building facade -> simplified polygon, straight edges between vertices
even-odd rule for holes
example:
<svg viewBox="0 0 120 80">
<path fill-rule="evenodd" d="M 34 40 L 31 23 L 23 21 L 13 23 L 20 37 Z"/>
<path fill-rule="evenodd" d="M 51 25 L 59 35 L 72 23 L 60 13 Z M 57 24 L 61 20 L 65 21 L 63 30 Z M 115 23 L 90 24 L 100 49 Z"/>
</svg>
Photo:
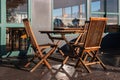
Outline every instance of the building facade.
<svg viewBox="0 0 120 80">
<path fill-rule="evenodd" d="M 43 43 L 47 41 L 48 42 L 47 36 L 39 33 L 38 30 L 53 30 L 55 26 L 54 25 L 54 19 L 57 18 L 61 19 L 65 26 L 71 26 L 73 25 L 72 20 L 76 18 L 79 19 L 79 25 L 83 25 L 86 20 L 89 20 L 89 17 L 107 17 L 108 19 L 107 27 L 106 32 L 119 32 L 119 30 L 118 28 L 114 28 L 115 27 L 120 25 L 120 1 L 118 0 L 0 0 L 0 55 L 2 56 L 6 55 L 5 56 L 9 53 L 17 53 L 12 55 L 20 55 L 21 51 L 26 51 L 27 49 L 27 44 L 26 40 L 22 39 L 21 37 L 24 33 L 25 35 L 24 27 L 22 21 L 23 18 L 29 18 L 29 19 L 31 22 L 32 28 L 36 36 L 39 43 Z M 114 29 L 113 31 L 112 29 L 113 27 Z"/>
</svg>

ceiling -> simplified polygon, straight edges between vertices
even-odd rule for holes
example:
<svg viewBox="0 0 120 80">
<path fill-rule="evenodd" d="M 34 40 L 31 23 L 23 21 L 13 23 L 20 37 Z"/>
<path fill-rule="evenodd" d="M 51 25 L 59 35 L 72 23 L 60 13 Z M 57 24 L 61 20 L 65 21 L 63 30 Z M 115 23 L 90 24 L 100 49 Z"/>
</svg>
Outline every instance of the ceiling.
<svg viewBox="0 0 120 80">
<path fill-rule="evenodd" d="M 80 5 L 82 2 L 82 4 L 86 2 L 86 0 L 53 0 L 54 4 L 53 2 L 54 6 L 54 9 L 61 8 L 63 8 L 71 6 Z M 97 1 L 99 0 L 92 0 L 92 2 Z"/>
<path fill-rule="evenodd" d="M 54 9 L 61 8 L 63 8 L 76 5 L 80 5 L 81 1 L 82 0 L 54 0 Z"/>
</svg>

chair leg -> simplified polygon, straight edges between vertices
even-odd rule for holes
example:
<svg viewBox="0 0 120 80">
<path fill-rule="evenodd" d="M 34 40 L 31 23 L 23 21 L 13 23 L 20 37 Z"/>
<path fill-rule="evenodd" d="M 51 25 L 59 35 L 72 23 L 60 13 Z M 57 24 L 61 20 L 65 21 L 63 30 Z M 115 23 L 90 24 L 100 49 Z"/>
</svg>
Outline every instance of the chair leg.
<svg viewBox="0 0 120 80">
<path fill-rule="evenodd" d="M 77 64 L 76 62 L 75 68 L 77 68 L 79 66 L 80 60 L 78 58 Z"/>
<path fill-rule="evenodd" d="M 47 53 L 35 66 L 29 71 L 32 72 L 40 65 L 40 64 L 44 62 L 45 64 L 48 68 L 49 69 L 53 68 L 51 66 L 46 59 L 47 59 L 47 57 L 55 50 L 53 49 Z"/>
<path fill-rule="evenodd" d="M 91 71 L 88 66 L 87 66 L 85 62 L 88 56 L 86 53 L 84 56 L 84 50 L 81 54 L 81 56 L 79 56 L 79 58 L 75 66 L 75 69 L 79 64 L 80 62 L 82 66 L 83 64 L 83 67 L 88 71 L 86 72 L 91 73 Z"/>
<path fill-rule="evenodd" d="M 96 56 L 97 60 L 101 63 L 100 64 L 104 69 L 105 71 L 107 69 L 103 62 L 101 60 L 98 56 Z"/>
<path fill-rule="evenodd" d="M 36 65 L 29 71 L 32 72 L 44 61 L 46 65 L 50 70 L 51 68 L 50 64 L 46 61 L 47 60 L 42 59 L 36 64 L 38 65 Z"/>
<path fill-rule="evenodd" d="M 67 61 L 68 61 L 69 57 L 68 55 L 64 60 L 62 64 L 64 65 Z"/>
<path fill-rule="evenodd" d="M 59 53 L 63 56 L 64 56 L 64 54 L 62 50 L 58 48 Z"/>
<path fill-rule="evenodd" d="M 97 60 L 99 63 L 100 61 L 100 65 L 104 68 L 104 70 L 108 69 L 106 67 L 99 57 L 98 58 L 97 51 L 95 52 L 92 51 L 93 55 L 93 57 L 92 61 Z"/>
<path fill-rule="evenodd" d="M 42 63 L 46 63 L 44 64 L 49 68 L 47 69 L 51 69 L 52 68 L 50 64 L 48 63 L 47 58 L 55 51 L 56 47 L 52 48 L 43 58 L 42 56 L 42 59 L 29 71 L 32 72 Z"/>
<path fill-rule="evenodd" d="M 26 67 L 27 68 L 30 64 L 32 62 L 28 62 L 24 67 Z"/>
<path fill-rule="evenodd" d="M 31 63 L 32 62 L 33 62 L 35 58 L 38 58 L 35 56 L 29 61 L 28 61 L 27 65 L 26 63 L 24 67 L 28 67 Z"/>
<path fill-rule="evenodd" d="M 80 58 L 79 57 L 80 61 L 84 67 L 87 71 L 87 72 L 91 73 L 91 70 L 87 67 L 89 66 L 86 66 L 84 61 Z"/>
</svg>

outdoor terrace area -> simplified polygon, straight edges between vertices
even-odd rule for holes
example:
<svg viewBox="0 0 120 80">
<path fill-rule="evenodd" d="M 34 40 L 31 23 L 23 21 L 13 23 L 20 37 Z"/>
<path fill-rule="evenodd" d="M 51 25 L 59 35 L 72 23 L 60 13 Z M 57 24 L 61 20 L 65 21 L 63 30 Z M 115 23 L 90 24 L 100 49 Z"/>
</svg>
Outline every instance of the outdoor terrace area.
<svg viewBox="0 0 120 80">
<path fill-rule="evenodd" d="M 13 57 L 5 58 L 0 61 L 0 80 L 120 80 L 119 75 L 120 77 L 120 65 L 118 65 L 120 62 L 114 63 L 116 64 L 111 64 L 112 61 L 115 61 L 117 58 L 119 62 L 120 57 L 118 58 L 118 55 L 114 56 L 111 57 L 108 53 L 112 53 L 112 54 L 116 53 L 120 53 L 120 49 L 113 49 L 115 50 L 108 49 L 110 50 L 106 50 L 105 53 L 103 53 L 99 55 L 102 60 L 105 64 L 107 68 L 108 69 L 104 71 L 101 66 L 94 65 L 92 67 L 91 65 L 92 73 L 87 73 L 86 70 L 84 70 L 82 66 L 75 69 L 74 66 L 74 62 L 76 61 L 71 59 L 67 62 L 70 64 L 67 64 L 62 67 L 61 68 L 62 58 L 63 58 L 59 53 L 55 53 L 49 57 L 49 61 L 52 66 L 52 70 L 49 70 L 46 66 L 42 65 L 37 68 L 34 72 L 29 72 L 29 69 L 24 67 L 25 63 L 31 58 L 31 56 L 24 58 Z"/>
<path fill-rule="evenodd" d="M 100 25 L 103 24 L 104 24 L 106 19 L 107 18 L 99 18 L 91 17 L 90 20 L 89 27 L 86 34 L 85 41 L 83 47 L 81 46 L 79 46 L 80 41 L 78 40 L 78 43 L 74 45 L 68 43 L 72 42 L 70 40 L 67 44 L 67 38 L 65 38 L 65 33 L 69 34 L 74 33 L 79 33 L 79 35 L 75 40 L 84 38 L 85 37 L 81 37 L 81 36 L 85 36 L 83 35 L 81 35 L 85 30 L 81 29 L 82 30 L 74 30 L 77 28 L 67 28 L 67 30 L 63 30 L 45 31 L 41 31 L 41 33 L 47 32 L 49 33 L 53 32 L 55 33 L 59 33 L 63 36 L 59 37 L 48 37 L 51 39 L 59 39 L 58 42 L 53 44 L 50 50 L 53 50 L 49 52 L 49 50 L 44 52 L 44 48 L 42 49 L 41 47 L 43 46 L 39 46 L 33 33 L 28 19 L 24 19 L 23 22 L 24 23 L 26 32 L 30 39 L 31 47 L 35 54 L 36 55 L 21 55 L 14 57 L 9 56 L 11 55 L 11 54 L 4 58 L 1 58 L 0 61 L 0 69 L 1 71 L 0 76 L 0 80 L 119 80 L 120 70 L 120 50 L 119 45 L 117 45 L 119 42 L 120 36 L 119 38 L 119 33 L 111 34 L 107 34 L 102 37 L 103 36 L 97 33 L 103 33 L 102 31 L 98 31 L 105 27 L 105 25 Z M 59 43 L 59 40 L 62 40 L 66 41 L 66 44 L 60 48 L 59 49 L 60 45 L 56 43 Z M 71 55 L 73 56 L 66 62 L 64 58 L 64 57 L 67 58 L 67 57 L 63 55 L 71 56 L 67 53 L 75 53 Z M 102 42 L 100 46 L 99 44 L 97 45 L 102 47 L 96 47 L 97 44 L 100 39 L 102 39 Z M 36 63 L 37 62 L 37 63 L 33 68 L 33 64 L 29 64 L 29 63 L 32 58 L 33 58 L 32 62 Z M 58 50 L 62 50 L 64 54 L 64 55 L 59 54 Z M 86 44 L 88 43 L 87 42 L 88 38 L 91 43 Z M 111 41 L 116 43 L 110 45 Z M 67 49 L 69 46 L 69 51 L 67 51 Z M 78 48 L 79 50 L 78 55 L 77 52 Z M 89 44 L 94 43 L 94 45 L 92 45 Z M 86 47 L 85 45 L 90 45 Z M 22 49 L 20 53 L 22 54 Z M 81 62 L 79 62 L 77 61 L 81 60 Z M 51 66 L 49 66 L 49 64 L 50 62 Z M 25 65 L 27 65 L 29 66 L 25 67 Z M 89 67 L 91 69 L 86 69 Z M 97 24 L 97 26 L 95 25 L 93 24 Z M 88 34 L 92 34 L 92 36 L 90 35 Z M 98 38 L 98 36 L 102 36 Z M 94 40 L 94 38 L 96 39 L 98 40 Z M 98 65 L 97 64 L 100 64 L 101 66 Z M 53 51 L 56 50 L 57 48 L 57 51 Z M 94 65 L 92 64 L 96 64 L 96 65 Z M 96 34 L 95 36 L 93 35 Z M 79 38 L 80 35 L 80 37 L 82 38 Z M 77 67 L 75 66 L 78 65 Z M 42 57 L 41 55 L 42 53 Z M 76 57 L 75 55 L 76 53 Z M 40 61 L 40 65 L 39 63 Z"/>
<path fill-rule="evenodd" d="M 119 46 L 120 40 L 120 1 L 118 0 L 60 0 L 4 0 L 0 0 L 1 7 L 0 14 L 1 17 L 0 22 L 0 80 L 120 80 L 120 44 Z M 43 8 L 44 5 L 44 10 Z"/>
</svg>

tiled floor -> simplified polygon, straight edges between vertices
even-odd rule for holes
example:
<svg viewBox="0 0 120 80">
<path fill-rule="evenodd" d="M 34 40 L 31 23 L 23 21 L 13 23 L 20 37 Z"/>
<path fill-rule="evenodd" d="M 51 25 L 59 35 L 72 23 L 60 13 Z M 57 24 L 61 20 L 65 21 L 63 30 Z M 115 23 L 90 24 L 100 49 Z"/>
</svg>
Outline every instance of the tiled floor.
<svg viewBox="0 0 120 80">
<path fill-rule="evenodd" d="M 81 67 L 79 67 L 75 69 L 74 66 L 74 62 L 76 61 L 72 60 L 69 60 L 69 64 L 67 64 L 63 66 L 61 66 L 61 59 L 58 58 L 61 58 L 57 56 L 61 56 L 60 55 L 56 53 L 56 54 L 52 56 L 49 60 L 49 62 L 50 62 L 52 66 L 52 70 L 48 70 L 45 65 L 39 66 L 40 67 L 35 70 L 35 71 L 31 73 L 30 71 L 29 73 L 30 67 L 29 69 L 27 68 L 23 68 L 25 62 L 26 64 L 27 60 L 27 59 L 10 58 L 2 59 L 2 61 L 0 63 L 0 80 L 120 80 L 120 67 L 117 67 L 111 66 L 107 64 L 106 63 L 107 69 L 108 70 L 104 71 L 101 66 L 97 65 L 93 66 L 91 66 L 92 73 L 87 73 L 86 70 Z M 56 56 L 55 57 L 55 58 L 52 57 Z"/>
</svg>

